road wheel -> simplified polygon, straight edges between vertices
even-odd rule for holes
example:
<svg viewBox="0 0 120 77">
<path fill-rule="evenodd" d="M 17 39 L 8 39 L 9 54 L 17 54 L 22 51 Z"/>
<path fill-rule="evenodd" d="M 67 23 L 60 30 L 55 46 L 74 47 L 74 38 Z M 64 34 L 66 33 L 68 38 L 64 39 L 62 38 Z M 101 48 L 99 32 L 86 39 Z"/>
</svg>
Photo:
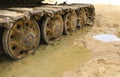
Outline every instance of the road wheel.
<svg viewBox="0 0 120 77">
<path fill-rule="evenodd" d="M 3 47 L 6 53 L 11 57 L 16 60 L 20 59 L 24 57 L 30 53 L 34 52 L 34 50 L 38 47 L 40 39 L 40 32 L 39 25 L 35 22 L 37 21 L 32 20 L 22 21 L 24 20 L 20 20 L 16 21 L 13 25 L 11 25 L 12 27 L 8 29 L 5 30 L 3 36 Z"/>
<path fill-rule="evenodd" d="M 75 11 L 72 11 L 72 12 L 65 14 L 64 18 L 63 16 L 64 24 L 64 34 L 67 35 L 71 34 L 76 30 L 77 24 L 77 16 Z"/>
<path fill-rule="evenodd" d="M 51 44 L 53 41 L 54 40 L 57 38 L 61 37 L 63 33 L 63 21 L 61 15 L 57 14 L 55 15 L 53 16 L 55 17 L 45 17 L 41 27 L 42 39 L 42 41 L 46 44 Z"/>
</svg>

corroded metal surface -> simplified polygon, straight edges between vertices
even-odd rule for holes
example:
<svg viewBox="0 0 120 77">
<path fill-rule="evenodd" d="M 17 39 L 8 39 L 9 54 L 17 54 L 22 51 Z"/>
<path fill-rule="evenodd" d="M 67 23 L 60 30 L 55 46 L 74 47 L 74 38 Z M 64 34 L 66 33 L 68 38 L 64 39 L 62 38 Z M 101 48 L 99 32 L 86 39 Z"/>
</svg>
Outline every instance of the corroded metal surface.
<svg viewBox="0 0 120 77">
<path fill-rule="evenodd" d="M 27 55 L 29 53 L 33 52 L 32 50 L 38 47 L 40 38 L 40 32 L 38 24 L 33 20 L 23 21 L 24 20 L 20 20 L 16 21 L 11 28 L 5 30 L 3 36 L 3 46 L 6 53 L 12 57 L 12 58 L 18 60 L 16 59 L 20 59 Z"/>
<path fill-rule="evenodd" d="M 58 14 L 57 14 L 53 17 L 45 17 L 45 19 L 42 24 L 41 29 L 42 33 L 41 31 L 42 35 L 42 39 L 44 39 L 42 41 L 47 44 L 49 44 L 53 42 L 53 40 L 57 38 L 62 36 L 63 30 L 63 22 L 62 17 Z"/>
<path fill-rule="evenodd" d="M 47 4 L 43 5 L 39 4 L 39 6 L 29 7 L 25 7 L 24 4 L 23 5 L 24 7 L 16 7 L 2 8 L 0 10 L 0 28 L 2 31 L 0 35 L 3 36 L 0 45 L 2 47 L 2 45 L 6 53 L 12 57 L 14 59 L 18 59 L 22 58 L 27 55 L 28 52 L 37 48 L 39 41 L 42 41 L 47 44 L 50 44 L 55 39 L 61 37 L 63 33 L 66 34 L 71 34 L 75 31 L 77 26 L 82 27 L 83 27 L 86 25 L 92 25 L 94 24 L 95 14 L 95 10 L 93 5 L 89 4 L 72 4 L 66 5 L 68 4 L 51 5 Z M 5 2 L 3 0 L 1 1 Z M 37 0 L 33 0 L 35 1 Z M 37 4 L 36 2 L 35 4 Z M 40 39 L 41 36 L 41 40 Z M 1 49 L 3 50 L 2 48 Z"/>
<path fill-rule="evenodd" d="M 77 15 L 75 11 L 71 11 L 73 12 L 67 13 L 64 17 L 64 34 L 68 35 L 69 34 L 73 33 L 76 29 L 77 25 Z"/>
</svg>

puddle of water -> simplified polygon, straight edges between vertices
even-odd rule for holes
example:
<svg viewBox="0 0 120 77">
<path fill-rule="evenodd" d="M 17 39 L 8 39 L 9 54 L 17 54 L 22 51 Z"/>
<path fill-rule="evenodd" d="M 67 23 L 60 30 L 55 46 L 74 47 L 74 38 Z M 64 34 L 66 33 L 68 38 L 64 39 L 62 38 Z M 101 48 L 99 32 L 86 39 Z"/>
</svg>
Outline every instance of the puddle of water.
<svg viewBox="0 0 120 77">
<path fill-rule="evenodd" d="M 119 39 L 116 35 L 110 34 L 98 34 L 100 35 L 93 36 L 93 38 L 104 42 L 109 42 L 120 41 L 120 37 Z"/>
</svg>

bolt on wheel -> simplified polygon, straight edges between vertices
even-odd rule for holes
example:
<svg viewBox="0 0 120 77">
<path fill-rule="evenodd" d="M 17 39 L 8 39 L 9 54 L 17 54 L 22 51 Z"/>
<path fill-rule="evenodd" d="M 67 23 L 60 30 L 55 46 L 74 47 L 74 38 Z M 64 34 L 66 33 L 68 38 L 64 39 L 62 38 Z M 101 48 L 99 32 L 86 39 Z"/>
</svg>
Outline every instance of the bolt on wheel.
<svg viewBox="0 0 120 77">
<path fill-rule="evenodd" d="M 64 34 L 66 35 L 71 34 L 76 30 L 77 24 L 77 16 L 75 11 L 74 11 L 70 13 L 68 13 L 66 14 L 63 19 L 64 21 Z"/>
<path fill-rule="evenodd" d="M 3 36 L 3 46 L 6 53 L 11 57 L 16 60 L 20 59 L 24 57 L 28 54 L 31 53 L 38 47 L 40 39 L 40 32 L 39 25 L 35 22 L 37 21 L 32 20 L 22 21 L 24 20 L 19 20 L 17 21 L 13 24 L 11 28 L 5 30 Z"/>
<path fill-rule="evenodd" d="M 63 21 L 61 15 L 57 14 L 55 15 L 53 16 L 55 17 L 45 17 L 45 19 L 42 24 L 41 28 L 42 36 L 42 41 L 46 44 L 51 44 L 53 41 L 54 40 L 57 38 L 61 37 L 63 33 Z"/>
</svg>

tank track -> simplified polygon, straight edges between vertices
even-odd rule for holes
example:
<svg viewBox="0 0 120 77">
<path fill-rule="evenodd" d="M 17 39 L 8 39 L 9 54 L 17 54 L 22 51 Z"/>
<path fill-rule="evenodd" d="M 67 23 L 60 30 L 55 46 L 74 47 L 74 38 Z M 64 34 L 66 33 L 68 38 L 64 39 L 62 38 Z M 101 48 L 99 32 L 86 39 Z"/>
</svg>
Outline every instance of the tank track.
<svg viewBox="0 0 120 77">
<path fill-rule="evenodd" d="M 16 60 L 20 59 L 24 57 L 30 53 L 34 53 L 36 48 L 40 45 L 40 41 L 45 44 L 50 44 L 57 38 L 61 37 L 63 34 L 68 35 L 73 33 L 76 29 L 76 27 L 80 27 L 79 28 L 86 26 L 95 24 L 94 23 L 95 15 L 95 10 L 93 5 L 89 4 L 68 4 L 70 5 L 64 4 L 60 4 L 62 5 L 43 5 L 39 7 L 34 7 L 30 8 L 26 7 L 23 8 L 21 7 L 5 8 L 0 10 L 0 26 L 1 36 L 2 36 L 0 41 L 1 41 L 0 45 L 1 47 L 1 51 L 3 51 L 7 54 L 12 58 Z"/>
</svg>

